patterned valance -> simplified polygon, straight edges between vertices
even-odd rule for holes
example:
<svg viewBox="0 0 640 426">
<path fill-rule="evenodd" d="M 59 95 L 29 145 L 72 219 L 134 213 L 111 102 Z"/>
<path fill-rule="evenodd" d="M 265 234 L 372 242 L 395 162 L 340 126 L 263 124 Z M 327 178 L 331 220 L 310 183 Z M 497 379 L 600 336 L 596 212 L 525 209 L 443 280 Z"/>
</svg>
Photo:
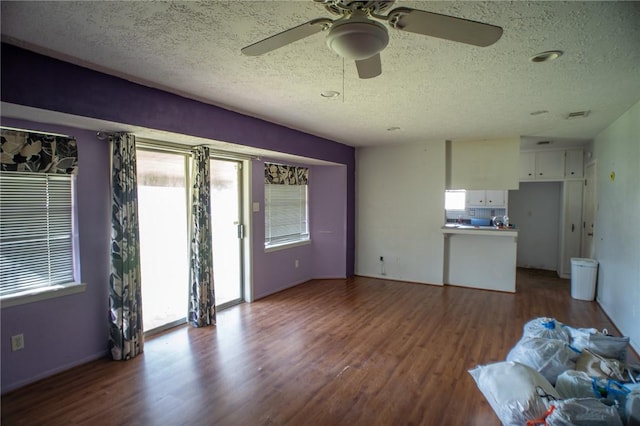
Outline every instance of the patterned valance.
<svg viewBox="0 0 640 426">
<path fill-rule="evenodd" d="M 269 163 L 265 163 L 265 184 L 305 185 L 308 185 L 309 169 L 304 167 L 300 167 Z"/>
<path fill-rule="evenodd" d="M 5 129 L 0 129 L 1 140 L 0 155 L 1 171 L 31 172 L 57 174 L 76 174 L 78 167 L 78 156 L 76 140 L 67 137 Z"/>
</svg>

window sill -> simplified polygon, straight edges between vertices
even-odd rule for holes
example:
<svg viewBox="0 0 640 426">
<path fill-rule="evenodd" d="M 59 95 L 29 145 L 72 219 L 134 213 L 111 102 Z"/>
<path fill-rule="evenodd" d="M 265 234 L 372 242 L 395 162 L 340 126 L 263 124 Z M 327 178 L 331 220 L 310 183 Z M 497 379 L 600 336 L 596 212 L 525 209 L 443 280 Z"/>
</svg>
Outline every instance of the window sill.
<svg viewBox="0 0 640 426">
<path fill-rule="evenodd" d="M 56 298 L 78 293 L 86 291 L 86 283 L 68 283 L 70 284 L 59 285 L 31 290 L 19 293 L 4 296 L 0 298 L 1 308 L 4 308 L 21 305 L 49 299 Z"/>
<path fill-rule="evenodd" d="M 265 246 L 265 253 L 267 253 L 282 250 L 291 248 L 301 246 L 307 245 L 311 243 L 311 239 L 308 239 L 308 240 L 293 242 L 276 245 Z"/>
</svg>

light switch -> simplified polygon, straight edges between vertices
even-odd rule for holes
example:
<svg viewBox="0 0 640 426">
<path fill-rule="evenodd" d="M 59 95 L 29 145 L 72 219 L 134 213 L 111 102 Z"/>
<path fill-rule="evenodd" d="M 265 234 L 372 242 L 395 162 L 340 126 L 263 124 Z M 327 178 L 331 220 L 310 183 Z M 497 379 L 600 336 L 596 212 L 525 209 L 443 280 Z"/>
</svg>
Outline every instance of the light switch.
<svg viewBox="0 0 640 426">
<path fill-rule="evenodd" d="M 260 203 L 258 202 L 253 202 L 253 212 L 259 212 L 260 210 Z"/>
</svg>

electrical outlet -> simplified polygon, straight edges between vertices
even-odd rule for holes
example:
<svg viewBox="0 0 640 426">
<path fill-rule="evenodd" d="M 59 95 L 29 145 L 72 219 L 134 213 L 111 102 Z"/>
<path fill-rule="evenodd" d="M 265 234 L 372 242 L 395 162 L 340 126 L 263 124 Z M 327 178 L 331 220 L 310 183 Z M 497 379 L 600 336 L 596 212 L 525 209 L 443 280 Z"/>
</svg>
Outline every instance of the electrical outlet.
<svg viewBox="0 0 640 426">
<path fill-rule="evenodd" d="M 24 348 L 24 338 L 23 334 L 16 334 L 18 335 L 11 336 L 11 345 L 12 351 L 16 351 L 20 350 Z"/>
</svg>

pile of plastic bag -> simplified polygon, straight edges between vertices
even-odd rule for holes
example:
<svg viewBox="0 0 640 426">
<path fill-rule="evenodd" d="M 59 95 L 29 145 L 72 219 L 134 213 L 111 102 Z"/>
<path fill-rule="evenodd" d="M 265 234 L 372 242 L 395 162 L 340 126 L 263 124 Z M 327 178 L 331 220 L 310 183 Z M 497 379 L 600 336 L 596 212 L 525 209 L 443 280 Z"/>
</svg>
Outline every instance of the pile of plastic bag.
<svg viewBox="0 0 640 426">
<path fill-rule="evenodd" d="M 610 336 L 606 329 L 601 332 L 593 328 L 574 328 L 550 318 L 536 318 L 525 324 L 522 337 L 507 355 L 506 361 L 477 367 L 469 371 L 480 390 L 504 425 L 560 425 L 564 426 L 597 425 L 613 425 L 640 426 L 640 366 L 625 363 L 630 338 Z"/>
</svg>

